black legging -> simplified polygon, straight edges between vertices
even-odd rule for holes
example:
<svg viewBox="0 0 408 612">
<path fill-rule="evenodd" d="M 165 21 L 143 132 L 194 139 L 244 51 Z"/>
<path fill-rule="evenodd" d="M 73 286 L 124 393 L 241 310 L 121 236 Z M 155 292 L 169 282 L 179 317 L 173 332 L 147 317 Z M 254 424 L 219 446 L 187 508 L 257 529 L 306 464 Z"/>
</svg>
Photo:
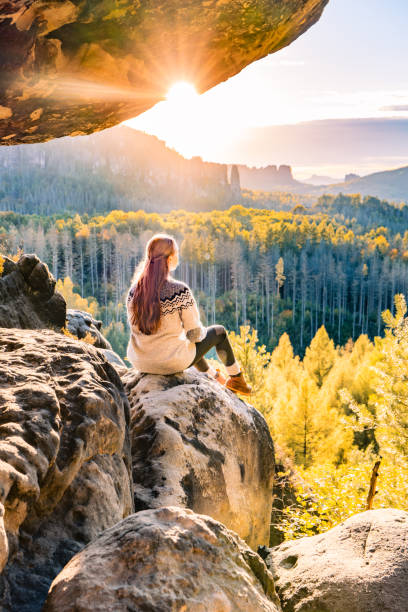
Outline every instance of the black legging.
<svg viewBox="0 0 408 612">
<path fill-rule="evenodd" d="M 207 328 L 207 332 L 204 339 L 196 343 L 196 354 L 192 362 L 189 367 L 193 365 L 201 372 L 205 372 L 208 370 L 209 366 L 204 356 L 211 348 L 215 347 L 217 354 L 219 358 L 225 366 L 229 366 L 233 365 L 235 361 L 235 357 L 224 326 L 220 325 L 213 325 Z"/>
</svg>

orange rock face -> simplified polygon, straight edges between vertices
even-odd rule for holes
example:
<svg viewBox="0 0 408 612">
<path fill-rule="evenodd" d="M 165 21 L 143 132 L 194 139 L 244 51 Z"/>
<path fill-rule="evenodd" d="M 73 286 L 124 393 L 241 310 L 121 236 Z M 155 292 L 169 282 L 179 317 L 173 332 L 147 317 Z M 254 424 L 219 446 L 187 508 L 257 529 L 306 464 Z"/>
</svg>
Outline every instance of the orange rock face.
<svg viewBox="0 0 408 612">
<path fill-rule="evenodd" d="M 95 0 L 62 0 L 58 2 L 31 0 L 0 0 L 0 144 L 9 144 L 39 142 L 60 136 L 86 134 L 112 126 L 143 112 L 160 100 L 173 82 L 184 79 L 194 83 L 198 91 L 203 91 L 234 75 L 250 63 L 289 44 L 318 20 L 328 0 L 165 0 Z"/>
</svg>

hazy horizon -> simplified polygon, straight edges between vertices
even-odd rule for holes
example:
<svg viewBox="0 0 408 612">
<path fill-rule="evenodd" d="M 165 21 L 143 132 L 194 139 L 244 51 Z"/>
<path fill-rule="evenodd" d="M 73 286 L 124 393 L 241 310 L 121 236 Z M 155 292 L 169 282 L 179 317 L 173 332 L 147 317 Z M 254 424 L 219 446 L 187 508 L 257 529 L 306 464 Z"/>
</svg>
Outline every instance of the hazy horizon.
<svg viewBox="0 0 408 612">
<path fill-rule="evenodd" d="M 267 126 L 263 128 L 250 128 L 243 130 L 233 143 L 227 143 L 223 155 L 209 157 L 197 154 L 203 161 L 227 164 L 240 164 L 252 167 L 264 167 L 270 165 L 291 165 L 295 180 L 307 179 L 316 174 L 343 181 L 345 174 L 354 173 L 364 176 L 370 174 L 394 169 L 408 165 L 408 119 L 393 118 L 387 119 L 329 119 L 276 126 Z M 154 134 L 169 147 L 187 158 L 193 157 L 185 155 L 159 135 Z M 381 140 L 381 155 L 373 156 L 373 146 L 377 145 Z"/>
<path fill-rule="evenodd" d="M 402 0 L 392 0 L 388 3 L 378 0 L 330 0 L 319 22 L 288 47 L 248 66 L 237 75 L 200 96 L 186 88 L 184 93 L 158 104 L 151 110 L 125 123 L 135 128 L 157 136 L 186 157 L 199 156 L 206 160 L 227 163 L 244 163 L 248 165 L 291 164 L 298 178 L 305 178 L 313 174 L 322 174 L 340 178 L 349 172 L 364 174 L 393 168 L 408 164 L 408 147 L 402 148 L 400 141 L 406 134 L 404 126 L 402 137 L 394 134 L 393 120 L 408 119 L 408 86 L 403 78 L 406 73 L 405 59 L 408 52 L 408 42 L 405 31 L 408 20 L 408 5 Z M 287 152 L 284 142 L 276 142 L 274 149 L 268 141 L 268 133 L 277 126 L 300 131 L 305 123 L 325 121 L 339 122 L 346 119 L 380 121 L 388 119 L 392 134 L 382 134 L 386 142 L 387 153 L 382 150 L 384 142 L 376 130 L 368 137 L 371 142 L 369 149 L 358 158 L 351 149 L 349 159 L 345 153 L 341 159 L 332 152 L 337 142 L 328 142 L 319 159 L 307 160 L 308 146 L 303 152 L 293 148 Z M 274 151 L 286 153 L 281 157 L 273 157 Z M 361 149 L 360 143 L 353 142 L 353 148 Z M 394 152 L 392 138 L 398 143 Z"/>
</svg>

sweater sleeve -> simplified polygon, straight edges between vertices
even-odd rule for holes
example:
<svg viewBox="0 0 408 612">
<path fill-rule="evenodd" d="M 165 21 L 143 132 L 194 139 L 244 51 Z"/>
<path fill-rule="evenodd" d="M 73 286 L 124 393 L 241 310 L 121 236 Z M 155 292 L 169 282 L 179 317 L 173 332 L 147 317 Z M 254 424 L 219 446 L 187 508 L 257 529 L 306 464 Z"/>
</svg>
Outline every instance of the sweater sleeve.
<svg viewBox="0 0 408 612">
<path fill-rule="evenodd" d="M 180 315 L 188 340 L 196 343 L 204 339 L 206 335 L 206 330 L 201 323 L 199 311 L 194 297 L 190 289 L 188 287 L 179 308 Z"/>
</svg>

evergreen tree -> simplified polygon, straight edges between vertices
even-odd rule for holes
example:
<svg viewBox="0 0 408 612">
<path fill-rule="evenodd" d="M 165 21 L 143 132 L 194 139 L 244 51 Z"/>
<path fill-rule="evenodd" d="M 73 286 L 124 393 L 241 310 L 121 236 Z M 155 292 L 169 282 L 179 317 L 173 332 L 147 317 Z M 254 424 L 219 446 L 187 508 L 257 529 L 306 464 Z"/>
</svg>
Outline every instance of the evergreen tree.
<svg viewBox="0 0 408 612">
<path fill-rule="evenodd" d="M 309 347 L 306 349 L 304 361 L 304 365 L 306 370 L 318 386 L 321 387 L 326 377 L 332 368 L 336 358 L 336 350 L 333 342 L 329 337 L 324 326 L 321 326 L 314 337 Z"/>
<path fill-rule="evenodd" d="M 395 316 L 388 310 L 382 314 L 386 325 L 386 337 L 377 341 L 378 359 L 376 363 L 376 371 L 378 378 L 376 389 L 376 413 L 375 417 L 376 431 L 376 437 L 380 446 L 380 452 L 393 456 L 397 455 L 400 461 L 407 463 L 408 451 L 408 320 L 406 316 L 407 308 L 405 297 L 399 293 L 395 298 Z"/>
</svg>

